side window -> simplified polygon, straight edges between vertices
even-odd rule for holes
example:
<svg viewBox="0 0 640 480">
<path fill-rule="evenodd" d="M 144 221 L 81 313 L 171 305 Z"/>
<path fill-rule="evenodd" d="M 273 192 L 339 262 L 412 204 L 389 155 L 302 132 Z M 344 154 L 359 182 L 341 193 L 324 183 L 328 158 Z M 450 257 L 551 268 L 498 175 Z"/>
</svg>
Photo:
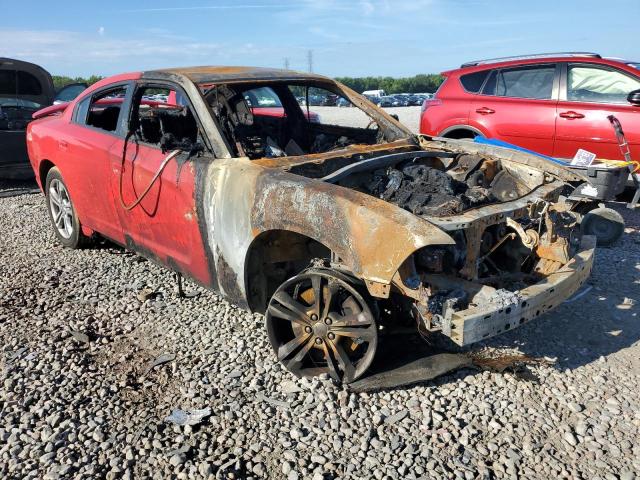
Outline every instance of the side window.
<svg viewBox="0 0 640 480">
<path fill-rule="evenodd" d="M 126 93 L 126 86 L 122 86 L 97 94 L 92 97 L 88 108 L 88 113 L 86 117 L 86 125 L 109 132 L 116 132 L 118 125 L 118 121 Z"/>
<path fill-rule="evenodd" d="M 280 99 L 274 91 L 269 87 L 260 87 L 255 89 L 244 91 L 244 97 L 249 107 L 254 108 L 282 108 L 282 104 Z"/>
<path fill-rule="evenodd" d="M 621 72 L 592 66 L 576 65 L 569 65 L 568 69 L 567 88 L 567 100 L 572 101 L 579 101 L 601 103 L 627 103 L 627 97 L 630 92 L 640 88 L 640 80 L 634 78 Z"/>
<path fill-rule="evenodd" d="M 180 93 L 167 87 L 157 86 L 146 86 L 138 89 L 134 95 L 132 116 L 137 124 L 129 126 L 134 130 L 136 138 L 140 141 L 163 149 L 172 149 L 179 146 L 187 148 L 197 142 L 198 132 L 197 123 L 190 107 Z M 182 100 L 178 101 L 177 96 L 182 96 Z"/>
<path fill-rule="evenodd" d="M 482 86 L 490 71 L 488 70 L 484 70 L 486 71 L 476 72 L 460 76 L 460 81 L 465 90 L 470 93 L 478 93 Z"/>
<path fill-rule="evenodd" d="M 308 94 L 306 88 L 293 86 L 292 85 L 291 89 L 309 122 L 316 123 L 321 125 L 361 129 L 365 129 L 371 126 L 376 129 L 377 125 L 363 110 L 356 108 L 346 110 L 338 107 L 353 107 L 354 105 L 346 98 L 325 89 L 314 87 L 308 88 Z"/>
<path fill-rule="evenodd" d="M 540 66 L 531 66 L 493 71 L 483 90 L 483 94 L 507 97 L 537 99 L 551 99 L 556 68 L 555 65 L 544 65 Z"/>
<path fill-rule="evenodd" d="M 77 105 L 73 117 L 73 122 L 80 124 L 85 124 L 86 122 L 88 112 L 89 108 L 89 104 L 91 103 L 91 95 L 79 101 Z"/>
</svg>

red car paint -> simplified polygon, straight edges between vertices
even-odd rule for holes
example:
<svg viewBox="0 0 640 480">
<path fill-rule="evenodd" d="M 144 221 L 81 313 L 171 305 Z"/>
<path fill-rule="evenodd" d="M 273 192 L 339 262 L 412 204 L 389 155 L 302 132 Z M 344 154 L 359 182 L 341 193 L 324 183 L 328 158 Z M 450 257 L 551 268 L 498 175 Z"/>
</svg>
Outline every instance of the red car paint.
<svg viewBox="0 0 640 480">
<path fill-rule="evenodd" d="M 432 136 L 443 136 L 451 138 L 471 138 L 478 134 L 491 138 L 495 138 L 548 155 L 560 158 L 572 158 L 579 148 L 594 152 L 599 158 L 614 159 L 623 159 L 615 135 L 607 116 L 613 114 L 619 119 L 622 125 L 634 159 L 640 159 L 640 107 L 626 102 L 608 103 L 599 103 L 592 101 L 567 101 L 567 70 L 569 66 L 588 67 L 619 72 L 640 82 L 640 70 L 628 62 L 591 56 L 560 56 L 485 63 L 443 72 L 445 80 L 433 99 L 424 101 L 420 124 L 420 133 Z M 556 66 L 550 99 L 519 98 L 485 94 L 482 90 L 490 81 L 488 75 L 480 91 L 473 93 L 463 87 L 461 77 L 480 72 L 503 71 L 519 66 Z"/>
<path fill-rule="evenodd" d="M 163 181 L 157 182 L 139 207 L 127 211 L 119 205 L 119 179 L 124 146 L 124 139 L 103 131 L 74 123 L 72 117 L 75 105 L 101 87 L 115 83 L 140 79 L 140 72 L 115 76 L 98 82 L 69 104 L 57 115 L 43 116 L 41 110 L 39 117 L 28 125 L 27 144 L 30 159 L 38 183 L 43 190 L 45 179 L 40 173 L 47 164 L 53 164 L 60 170 L 86 234 L 96 231 L 121 245 L 136 246 L 134 250 L 152 252 L 152 257 L 180 272 L 185 272 L 204 285 L 215 287 L 209 269 L 200 231 L 197 222 L 187 221 L 195 215 L 194 186 L 194 173 L 191 161 L 182 168 L 175 162 L 170 162 L 163 173 Z M 125 203 L 132 202 L 148 184 L 166 155 L 158 149 L 142 144 L 129 143 L 124 161 L 123 184 L 123 196 Z M 121 98 L 101 100 L 102 105 L 122 103 Z M 155 211 L 162 211 L 163 215 L 148 215 Z M 160 101 L 143 103 L 161 105 Z M 161 240 L 171 238 L 171 242 Z"/>
</svg>

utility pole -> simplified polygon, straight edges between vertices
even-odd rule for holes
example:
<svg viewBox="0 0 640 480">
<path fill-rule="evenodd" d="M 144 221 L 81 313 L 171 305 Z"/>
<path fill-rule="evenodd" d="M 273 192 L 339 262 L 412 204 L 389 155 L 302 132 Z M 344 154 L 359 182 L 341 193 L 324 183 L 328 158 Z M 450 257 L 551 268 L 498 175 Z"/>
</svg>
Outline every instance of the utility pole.
<svg viewBox="0 0 640 480">
<path fill-rule="evenodd" d="M 290 67 L 289 59 L 290 58 L 286 57 L 284 59 L 284 69 L 288 70 Z"/>
<path fill-rule="evenodd" d="M 311 73 L 313 73 L 313 50 L 308 50 L 307 55 L 308 67 L 308 71 Z"/>
</svg>

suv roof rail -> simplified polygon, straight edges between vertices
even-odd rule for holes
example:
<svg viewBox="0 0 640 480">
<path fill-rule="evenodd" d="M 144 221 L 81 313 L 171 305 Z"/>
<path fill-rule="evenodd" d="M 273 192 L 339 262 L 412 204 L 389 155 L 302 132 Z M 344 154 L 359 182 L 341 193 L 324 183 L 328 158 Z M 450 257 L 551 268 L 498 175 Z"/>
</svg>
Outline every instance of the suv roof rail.
<svg viewBox="0 0 640 480">
<path fill-rule="evenodd" d="M 602 58 L 600 54 L 589 52 L 557 52 L 553 53 L 546 53 L 525 55 L 511 56 L 480 60 L 463 63 L 460 68 L 462 68 L 484 64 L 496 63 L 504 61 L 517 60 L 522 60 L 555 57 L 587 57 Z"/>
</svg>

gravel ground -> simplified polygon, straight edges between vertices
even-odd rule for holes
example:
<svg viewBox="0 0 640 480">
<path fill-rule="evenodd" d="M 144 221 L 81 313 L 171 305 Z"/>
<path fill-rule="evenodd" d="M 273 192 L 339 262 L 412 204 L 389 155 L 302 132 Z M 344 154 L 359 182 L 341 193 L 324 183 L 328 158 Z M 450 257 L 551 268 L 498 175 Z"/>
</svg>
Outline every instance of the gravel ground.
<svg viewBox="0 0 640 480">
<path fill-rule="evenodd" d="M 550 360 L 519 374 L 464 369 L 416 386 L 355 395 L 327 380 L 298 380 L 279 366 L 269 348 L 262 317 L 237 309 L 214 294 L 186 284 L 200 293 L 196 298 L 177 298 L 170 272 L 110 244 L 80 251 L 63 250 L 54 240 L 41 194 L 26 194 L 0 199 L 0 261 L 0 478 L 262 478 L 309 479 L 515 478 L 632 479 L 640 473 L 640 329 L 637 299 L 640 280 L 640 213 L 620 209 L 628 224 L 627 233 L 615 248 L 599 250 L 589 293 L 540 319 L 474 348 L 497 357 L 516 352 Z M 211 409 L 211 415 L 198 425 L 176 427 L 164 419 L 175 409 Z"/>
</svg>

